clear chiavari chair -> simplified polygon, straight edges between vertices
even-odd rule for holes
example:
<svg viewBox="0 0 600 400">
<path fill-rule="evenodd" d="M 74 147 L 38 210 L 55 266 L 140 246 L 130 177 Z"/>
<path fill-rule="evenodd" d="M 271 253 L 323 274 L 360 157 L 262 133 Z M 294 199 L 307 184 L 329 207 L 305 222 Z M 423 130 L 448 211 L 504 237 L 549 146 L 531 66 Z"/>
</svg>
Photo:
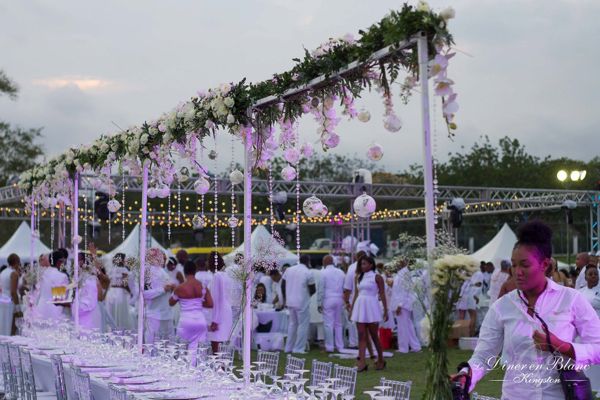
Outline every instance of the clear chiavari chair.
<svg viewBox="0 0 600 400">
<path fill-rule="evenodd" d="M 329 362 L 324 362 L 316 360 L 313 360 L 312 363 L 311 378 L 310 382 L 311 386 L 318 386 L 324 382 L 331 377 L 333 363 Z"/>
<path fill-rule="evenodd" d="M 23 378 L 23 372 L 22 367 L 21 356 L 19 347 L 15 345 L 9 344 L 8 349 L 10 358 L 11 369 L 11 373 L 14 377 L 16 384 L 16 391 L 18 398 L 25 399 L 25 394 Z"/>
<path fill-rule="evenodd" d="M 288 353 L 286 361 L 285 369 L 284 373 L 287 374 L 295 373 L 296 371 L 304 369 L 306 360 L 301 358 L 295 357 Z"/>
<path fill-rule="evenodd" d="M 396 400 L 407 400 L 410 398 L 410 394 L 412 383 L 412 381 L 398 381 L 386 379 L 385 377 L 382 377 L 379 385 L 387 388 L 383 390 L 383 396 L 392 397 Z"/>
<path fill-rule="evenodd" d="M 67 400 L 67 393 L 65 380 L 64 369 L 62 358 L 58 355 L 52 355 L 51 360 L 52 368 L 54 373 L 54 377 L 56 396 L 57 400 Z"/>
<path fill-rule="evenodd" d="M 20 349 L 21 353 L 21 357 L 23 378 L 25 397 L 28 400 L 48 400 L 57 399 L 57 396 L 55 394 L 48 392 L 38 391 L 36 387 L 35 377 L 33 365 L 31 356 L 30 352 L 24 349 Z"/>
<path fill-rule="evenodd" d="M 18 385 L 16 379 L 16 377 L 13 373 L 12 364 L 10 358 L 9 348 L 7 343 L 0 343 L 0 360 L 2 368 L 3 381 L 4 385 L 4 400 L 15 400 L 19 398 Z"/>
<path fill-rule="evenodd" d="M 357 374 L 357 367 L 347 367 L 336 365 L 335 364 L 333 378 L 337 379 L 334 384 L 334 389 L 338 389 L 343 390 L 345 395 L 355 395 L 355 390 Z"/>
<path fill-rule="evenodd" d="M 75 377 L 76 383 L 74 386 L 75 392 L 78 400 L 93 400 L 91 390 L 90 382 L 90 378 L 89 374 L 84 372 L 79 369 L 75 370 Z"/>
</svg>

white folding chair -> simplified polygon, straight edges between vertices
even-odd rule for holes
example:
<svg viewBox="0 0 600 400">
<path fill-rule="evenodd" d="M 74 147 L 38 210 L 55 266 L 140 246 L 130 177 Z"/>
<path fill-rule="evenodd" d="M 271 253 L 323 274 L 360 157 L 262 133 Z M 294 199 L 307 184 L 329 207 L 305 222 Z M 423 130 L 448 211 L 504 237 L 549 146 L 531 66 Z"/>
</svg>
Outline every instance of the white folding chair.
<svg viewBox="0 0 600 400">
<path fill-rule="evenodd" d="M 337 379 L 333 385 L 334 389 L 344 390 L 344 395 L 354 395 L 355 391 L 357 372 L 357 367 L 347 367 L 336 365 L 335 364 L 333 378 Z"/>
<path fill-rule="evenodd" d="M 383 391 L 383 395 L 387 397 L 392 397 L 396 400 L 409 400 L 410 396 L 412 381 L 398 381 L 386 379 L 385 377 L 382 377 L 379 385 L 387 387 Z"/>
<path fill-rule="evenodd" d="M 92 400 L 92 397 L 90 383 L 90 378 L 89 374 L 84 372 L 79 369 L 75 369 L 75 380 L 74 391 L 76 394 L 78 400 Z"/>
<path fill-rule="evenodd" d="M 65 381 L 64 370 L 63 363 L 60 355 L 51 355 L 51 360 L 52 368 L 54 373 L 54 377 L 56 396 L 57 400 L 67 400 L 67 393 Z"/>
<path fill-rule="evenodd" d="M 284 372 L 285 374 L 296 373 L 296 371 L 304 369 L 306 360 L 301 358 L 295 357 L 290 354 L 287 355 L 287 356 L 285 368 Z"/>
<path fill-rule="evenodd" d="M 312 364 L 311 378 L 310 382 L 311 386 L 317 386 L 322 383 L 327 381 L 326 380 L 331 377 L 332 367 L 333 364 L 330 362 L 324 362 L 313 359 Z"/>
<path fill-rule="evenodd" d="M 474 391 L 471 395 L 471 400 L 500 400 L 498 399 L 490 396 L 480 395 L 475 392 Z"/>
<path fill-rule="evenodd" d="M 15 400 L 19 397 L 17 381 L 16 380 L 16 376 L 13 374 L 8 345 L 7 343 L 0 343 L 0 360 L 2 368 L 3 381 L 4 385 L 4 400 Z"/>
<path fill-rule="evenodd" d="M 270 352 L 259 350 L 257 354 L 257 362 L 265 362 L 264 369 L 268 369 L 267 376 L 276 376 L 278 371 L 280 352 Z"/>
<path fill-rule="evenodd" d="M 124 388 L 120 388 L 114 385 L 110 384 L 109 385 L 109 400 L 128 400 L 128 396 L 127 392 Z"/>
<path fill-rule="evenodd" d="M 26 400 L 48 400 L 57 399 L 57 396 L 54 394 L 49 392 L 37 391 L 35 381 L 34 371 L 30 352 L 24 349 L 20 349 L 21 354 L 21 358 L 23 379 L 23 384 L 25 395 Z"/>
<path fill-rule="evenodd" d="M 10 358 L 11 369 L 11 373 L 13 376 L 16 383 L 16 393 L 18 398 L 25 399 L 25 393 L 23 381 L 23 376 L 21 358 L 20 351 L 18 346 L 9 344 L 8 346 L 8 350 Z"/>
<path fill-rule="evenodd" d="M 235 347 L 232 343 L 220 342 L 218 348 L 218 353 L 225 353 L 220 357 L 226 360 L 231 360 L 232 364 L 235 359 Z"/>
</svg>

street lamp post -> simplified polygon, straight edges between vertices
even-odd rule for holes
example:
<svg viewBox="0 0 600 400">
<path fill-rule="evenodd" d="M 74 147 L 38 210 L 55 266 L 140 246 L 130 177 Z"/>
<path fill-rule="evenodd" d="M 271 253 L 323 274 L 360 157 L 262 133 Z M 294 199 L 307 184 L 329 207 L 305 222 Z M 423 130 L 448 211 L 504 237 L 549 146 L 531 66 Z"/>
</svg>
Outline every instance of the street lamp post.
<svg viewBox="0 0 600 400">
<path fill-rule="evenodd" d="M 567 243 L 566 241 L 567 257 L 567 264 L 571 265 L 570 264 L 570 256 L 571 256 L 569 243 L 570 239 L 570 227 L 573 222 L 572 214 L 572 210 L 577 207 L 577 202 L 570 200 L 565 200 L 561 207 L 565 210 L 566 233 Z M 570 183 L 575 182 L 580 182 L 584 180 L 587 174 L 587 170 L 575 170 L 569 171 L 563 170 L 559 170 L 556 175 L 558 180 L 565 185 L 565 188 L 569 189 Z"/>
</svg>

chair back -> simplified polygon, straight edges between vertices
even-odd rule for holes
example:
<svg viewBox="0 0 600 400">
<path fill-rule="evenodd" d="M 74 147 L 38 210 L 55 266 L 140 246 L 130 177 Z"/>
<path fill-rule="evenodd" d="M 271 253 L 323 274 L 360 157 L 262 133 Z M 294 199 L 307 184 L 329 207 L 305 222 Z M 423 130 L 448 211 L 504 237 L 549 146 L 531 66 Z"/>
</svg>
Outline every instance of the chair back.
<svg viewBox="0 0 600 400">
<path fill-rule="evenodd" d="M 384 386 L 387 388 L 382 391 L 384 396 L 392 397 L 396 400 L 409 400 L 412 381 L 398 381 L 386 379 L 385 377 L 381 377 L 380 386 Z"/>
<path fill-rule="evenodd" d="M 324 362 L 313 359 L 312 364 L 312 368 L 310 382 L 311 386 L 317 386 L 322 383 L 327 381 L 326 380 L 331 377 L 332 369 L 332 362 Z"/>
<path fill-rule="evenodd" d="M 13 375 L 16 382 L 16 388 L 19 398 L 25 398 L 25 393 L 23 379 L 23 374 L 21 358 L 20 350 L 18 346 L 9 344 L 8 349 L 10 358 L 11 368 L 11 372 Z"/>
<path fill-rule="evenodd" d="M 296 373 L 296 371 L 304 369 L 306 360 L 301 358 L 295 357 L 288 353 L 285 368 L 284 374 Z"/>
<path fill-rule="evenodd" d="M 500 400 L 498 399 L 490 396 L 480 395 L 478 393 L 474 392 L 471 395 L 471 400 Z"/>
<path fill-rule="evenodd" d="M 4 389 L 4 395 L 6 400 L 15 400 L 19 397 L 18 388 L 16 377 L 13 373 L 12 369 L 12 365 L 10 359 L 9 348 L 7 343 L 0 343 L 0 361 L 2 369 L 2 373 Z"/>
<path fill-rule="evenodd" d="M 109 385 L 109 400 L 128 400 L 128 395 L 127 391 L 123 388 L 120 388 L 114 385 L 110 384 Z"/>
<path fill-rule="evenodd" d="M 338 379 L 334 384 L 334 389 L 344 389 L 344 395 L 354 395 L 355 393 L 356 382 L 357 374 L 357 367 L 347 367 L 336 365 L 334 367 L 334 378 Z"/>
<path fill-rule="evenodd" d="M 212 349 L 210 345 L 210 343 L 198 343 L 197 354 L 196 353 L 197 362 L 206 362 L 208 359 L 211 354 L 212 356 Z"/>
<path fill-rule="evenodd" d="M 276 376 L 278 371 L 280 352 L 271 352 L 259 350 L 257 354 L 257 361 L 265 363 L 264 368 L 268 369 L 267 376 Z"/>
<path fill-rule="evenodd" d="M 232 363 L 235 359 L 235 349 L 234 345 L 230 343 L 222 342 L 223 343 L 219 343 L 218 350 L 219 353 L 223 353 L 222 358 L 226 360 L 230 360 Z"/>
<path fill-rule="evenodd" d="M 21 357 L 24 389 L 27 400 L 37 400 L 37 396 L 33 365 L 30 352 L 24 349 L 21 349 Z"/>
<path fill-rule="evenodd" d="M 92 400 L 92 397 L 90 383 L 90 378 L 89 374 L 77 369 L 75 372 L 75 380 L 76 384 L 75 385 L 74 390 L 77 396 L 78 400 Z"/>
<path fill-rule="evenodd" d="M 67 400 L 67 394 L 65 380 L 63 364 L 62 360 L 60 355 L 51 355 L 51 362 L 54 375 L 55 388 L 57 400 Z"/>
</svg>

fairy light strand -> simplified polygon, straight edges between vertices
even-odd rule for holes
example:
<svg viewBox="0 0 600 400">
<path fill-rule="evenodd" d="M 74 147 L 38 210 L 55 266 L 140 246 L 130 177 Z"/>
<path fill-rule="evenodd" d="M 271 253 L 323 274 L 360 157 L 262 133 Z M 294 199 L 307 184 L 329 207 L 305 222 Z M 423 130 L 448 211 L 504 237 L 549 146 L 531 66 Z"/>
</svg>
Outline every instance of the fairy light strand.
<svg viewBox="0 0 600 400">
<path fill-rule="evenodd" d="M 125 188 L 126 190 L 125 183 L 125 171 L 123 167 L 122 170 L 122 200 L 121 205 L 122 225 L 122 241 L 126 240 L 125 239 L 125 209 L 125 203 L 126 199 Z"/>
<path fill-rule="evenodd" d="M 269 214 L 270 221 L 269 219 L 271 234 L 273 237 L 274 233 L 274 222 L 273 199 L 273 183 L 272 168 L 272 164 L 273 163 L 269 162 L 268 167 L 268 179 L 269 201 L 269 206 L 270 216 Z"/>
<path fill-rule="evenodd" d="M 218 199 L 217 176 L 217 141 L 215 135 L 214 142 L 214 150 L 215 154 L 214 161 L 213 180 L 214 198 L 213 204 L 214 216 L 214 263 L 215 269 L 218 264 L 218 256 L 217 252 L 218 246 Z"/>
<path fill-rule="evenodd" d="M 167 207 L 168 227 L 168 238 L 169 244 L 171 241 L 171 195 L 170 191 L 169 191 Z"/>
<path fill-rule="evenodd" d="M 230 220 L 232 225 L 230 226 L 231 230 L 231 245 L 232 249 L 235 248 L 236 228 L 238 226 L 233 226 L 233 222 L 235 218 L 236 204 L 235 199 L 235 195 L 234 186 L 233 182 L 230 182 L 231 188 L 231 215 Z M 234 144 L 235 137 L 231 134 L 231 164 L 230 169 L 232 173 L 234 170 L 235 151 Z"/>
<path fill-rule="evenodd" d="M 297 257 L 300 258 L 300 194 L 299 171 L 299 162 L 296 166 L 296 247 Z"/>
</svg>

